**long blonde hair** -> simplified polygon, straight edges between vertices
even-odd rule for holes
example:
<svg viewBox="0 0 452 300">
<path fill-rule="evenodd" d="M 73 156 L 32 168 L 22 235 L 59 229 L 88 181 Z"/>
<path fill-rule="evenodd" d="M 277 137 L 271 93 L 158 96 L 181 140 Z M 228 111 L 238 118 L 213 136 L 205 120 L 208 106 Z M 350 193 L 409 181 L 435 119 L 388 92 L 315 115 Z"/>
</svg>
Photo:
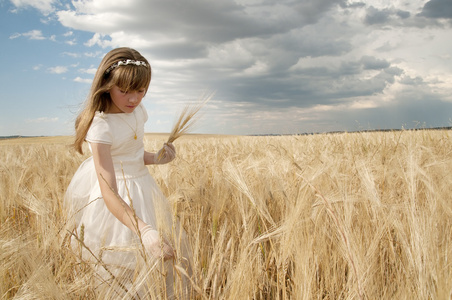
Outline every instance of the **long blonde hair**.
<svg viewBox="0 0 452 300">
<path fill-rule="evenodd" d="M 88 131 L 90 127 L 96 111 L 107 112 L 111 106 L 111 100 L 109 90 L 115 85 L 124 91 L 131 91 L 143 89 L 147 92 L 151 79 L 151 67 L 147 60 L 137 51 L 133 49 L 124 47 L 114 49 L 107 53 L 101 62 L 94 77 L 90 92 L 83 109 L 76 119 L 75 126 L 75 140 L 73 145 L 76 151 L 83 154 L 82 147 Z M 132 64 L 117 67 L 108 72 L 107 71 L 111 66 L 119 62 L 129 59 L 146 62 L 146 67 Z"/>
</svg>

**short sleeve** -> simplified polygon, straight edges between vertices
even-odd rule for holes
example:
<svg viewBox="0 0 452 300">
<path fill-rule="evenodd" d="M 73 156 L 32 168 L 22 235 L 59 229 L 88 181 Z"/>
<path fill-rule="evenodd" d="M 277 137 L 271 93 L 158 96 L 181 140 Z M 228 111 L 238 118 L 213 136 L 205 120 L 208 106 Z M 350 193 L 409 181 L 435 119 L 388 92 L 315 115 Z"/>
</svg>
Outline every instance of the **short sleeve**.
<svg viewBox="0 0 452 300">
<path fill-rule="evenodd" d="M 146 110 L 143 104 L 140 104 L 141 110 L 142 110 L 144 123 L 148 120 L 148 115 Z"/>
<path fill-rule="evenodd" d="M 92 123 L 87 133 L 85 140 L 89 142 L 107 144 L 111 145 L 113 141 L 113 136 L 109 125 L 105 117 L 107 116 L 96 113 Z"/>
</svg>

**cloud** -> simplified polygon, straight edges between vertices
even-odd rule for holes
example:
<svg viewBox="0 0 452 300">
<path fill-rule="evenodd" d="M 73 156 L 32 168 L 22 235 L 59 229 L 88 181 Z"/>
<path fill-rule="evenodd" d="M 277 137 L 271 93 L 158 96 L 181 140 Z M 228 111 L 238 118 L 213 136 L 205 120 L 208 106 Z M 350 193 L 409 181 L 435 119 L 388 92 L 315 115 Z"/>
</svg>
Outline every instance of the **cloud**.
<svg viewBox="0 0 452 300">
<path fill-rule="evenodd" d="M 369 25 L 380 24 L 386 23 L 390 18 L 392 14 L 392 13 L 389 9 L 379 10 L 372 6 L 368 8 L 367 13 L 364 22 Z"/>
<path fill-rule="evenodd" d="M 82 83 L 90 83 L 88 84 L 92 83 L 92 79 L 88 79 L 79 77 L 77 77 L 72 81 Z"/>
<path fill-rule="evenodd" d="M 409 27 L 422 28 L 436 26 L 444 27 L 445 26 L 451 26 L 442 20 L 443 19 L 452 18 L 452 4 L 447 1 L 449 0 L 432 0 L 426 3 L 423 8 L 420 7 L 424 4 L 418 0 L 414 0 L 413 4 L 405 3 L 399 8 L 394 5 L 382 7 L 376 7 L 370 4 L 365 10 L 365 15 L 363 20 L 364 24 L 387 30 L 393 27 Z M 375 5 L 379 3 L 377 2 L 369 1 Z M 422 9 L 421 13 L 417 12 Z"/>
<path fill-rule="evenodd" d="M 78 58 L 82 55 L 80 53 L 70 52 L 63 52 L 62 55 L 67 56 L 74 58 Z"/>
<path fill-rule="evenodd" d="M 51 67 L 47 69 L 50 73 L 57 74 L 62 74 L 67 72 L 68 70 L 68 68 L 64 66 L 54 66 L 56 67 Z"/>
<path fill-rule="evenodd" d="M 32 7 L 40 11 L 42 14 L 47 15 L 54 11 L 54 7 L 53 7 L 56 2 L 56 0 L 11 0 L 11 1 L 16 7 L 17 8 L 23 8 Z"/>
<path fill-rule="evenodd" d="M 83 73 L 90 74 L 94 75 L 96 73 L 97 69 L 98 68 L 91 68 L 85 69 L 81 68 L 83 69 L 79 69 L 79 72 Z"/>
<path fill-rule="evenodd" d="M 448 121 L 452 107 L 452 103 L 448 102 L 440 101 L 434 94 L 423 92 L 421 88 L 412 88 L 412 91 L 406 90 L 396 96 L 400 100 L 396 102 L 388 102 L 375 108 L 363 109 L 357 111 L 349 110 L 345 110 L 335 113 L 334 116 L 338 120 L 342 120 L 341 124 L 347 124 L 349 128 L 353 126 L 353 121 L 360 125 L 356 127 L 356 130 L 365 129 L 398 129 L 405 128 L 407 129 L 424 127 L 428 128 L 435 127 L 448 126 Z"/>
<path fill-rule="evenodd" d="M 43 40 L 46 38 L 42 36 L 42 32 L 39 30 L 33 30 L 26 33 L 23 33 L 22 36 L 30 38 L 32 40 Z"/>
<path fill-rule="evenodd" d="M 401 78 L 400 83 L 405 85 L 420 86 L 424 84 L 424 80 L 420 77 L 413 77 L 415 78 L 408 76 L 403 76 L 405 77 Z"/>
<path fill-rule="evenodd" d="M 365 70 L 378 70 L 388 68 L 390 65 L 391 64 L 387 61 L 383 59 L 378 59 L 374 57 L 370 56 L 363 56 L 360 61 L 362 63 Z"/>
<path fill-rule="evenodd" d="M 161 54 L 170 52 L 176 48 L 188 48 L 185 52 L 186 57 L 199 57 L 205 54 L 205 50 L 209 44 L 227 43 L 237 39 L 253 38 L 260 37 L 264 38 L 276 34 L 285 33 L 301 25 L 313 22 L 312 18 L 320 15 L 330 7 L 334 5 L 334 1 L 320 1 L 307 5 L 286 4 L 282 5 L 260 4 L 246 7 L 233 2 L 196 0 L 191 2 L 169 1 L 148 1 L 144 4 L 137 0 L 124 4 L 113 3 L 109 1 L 94 1 L 78 2 L 74 10 L 59 11 L 57 15 L 62 24 L 71 28 L 95 32 L 92 39 L 86 44 L 90 46 L 97 44 L 102 47 L 115 47 L 124 43 L 131 43 L 133 47 L 150 48 Z M 107 34 L 112 39 L 103 39 Z M 180 50 L 179 55 L 185 53 Z"/>
<path fill-rule="evenodd" d="M 386 26 L 386 28 L 389 26 L 417 27 L 424 27 L 428 25 L 437 25 L 437 22 L 429 22 L 423 19 L 416 18 L 421 14 L 414 14 L 412 12 L 394 7 L 393 6 L 384 8 L 377 8 L 373 6 L 369 6 L 366 10 L 366 14 L 364 18 L 364 23 L 367 25 L 373 25 Z M 413 15 L 415 16 L 412 18 Z"/>
<path fill-rule="evenodd" d="M 15 33 L 13 34 L 8 38 L 11 39 L 15 39 L 21 36 L 23 36 L 19 33 Z"/>
<path fill-rule="evenodd" d="M 98 51 L 94 52 L 85 52 L 83 55 L 86 57 L 94 58 L 98 57 L 101 58 L 104 54 L 104 52 L 102 51 Z"/>
<path fill-rule="evenodd" d="M 424 17 L 438 19 L 436 18 L 452 19 L 452 5 L 450 1 L 451 0 L 431 0 L 429 1 L 424 4 L 422 11 L 419 15 Z"/>
<path fill-rule="evenodd" d="M 407 11 L 399 10 L 397 10 L 396 13 L 396 15 L 402 19 L 406 19 L 410 17 L 411 15 L 411 13 Z"/>
<path fill-rule="evenodd" d="M 451 89 L 450 69 L 444 56 L 452 50 L 451 42 L 444 38 L 450 29 L 447 22 L 451 5 L 449 0 L 378 1 L 348 2 L 342 0 L 296 1 L 260 1 L 256 0 L 218 1 L 194 0 L 189 2 L 170 0 L 133 0 L 127 1 L 86 0 L 74 1 L 53 15 L 66 29 L 65 38 L 72 38 L 78 30 L 89 33 L 89 37 L 78 41 L 78 47 L 87 47 L 79 53 L 66 52 L 65 56 L 76 57 L 81 61 L 90 58 L 100 59 L 110 48 L 125 46 L 136 48 L 149 59 L 153 68 L 153 79 L 149 95 L 151 102 L 169 98 L 176 103 L 188 95 L 196 97 L 200 90 L 209 89 L 217 91 L 217 108 L 210 107 L 222 123 L 252 129 L 253 125 L 235 121 L 240 118 L 251 123 L 257 120 L 268 125 L 269 130 L 293 119 L 296 126 L 315 130 L 330 122 L 332 127 L 340 124 L 330 121 L 335 119 L 349 128 L 354 126 L 348 118 L 363 121 L 359 116 L 360 111 L 376 124 L 378 114 L 394 110 L 401 111 L 411 104 L 406 97 L 415 88 L 422 87 L 423 98 L 412 103 L 445 102 Z M 79 66 L 79 72 L 92 75 L 96 70 L 91 64 Z M 93 80 L 74 76 L 73 82 L 90 83 Z M 11 39 L 22 36 L 14 33 Z M 313 126 L 307 126 L 305 122 L 312 122 Z M 434 78 L 443 84 L 434 83 Z M 438 104 L 431 107 L 445 107 Z"/>
<path fill-rule="evenodd" d="M 69 40 L 65 42 L 67 44 L 71 46 L 77 45 L 77 43 L 75 39 L 71 40 Z"/>
<path fill-rule="evenodd" d="M 46 38 L 42 35 L 42 31 L 40 30 L 33 30 L 23 33 L 16 33 L 12 34 L 9 38 L 11 39 L 15 39 L 21 37 L 21 36 L 29 38 L 31 40 L 45 40 Z"/>
</svg>

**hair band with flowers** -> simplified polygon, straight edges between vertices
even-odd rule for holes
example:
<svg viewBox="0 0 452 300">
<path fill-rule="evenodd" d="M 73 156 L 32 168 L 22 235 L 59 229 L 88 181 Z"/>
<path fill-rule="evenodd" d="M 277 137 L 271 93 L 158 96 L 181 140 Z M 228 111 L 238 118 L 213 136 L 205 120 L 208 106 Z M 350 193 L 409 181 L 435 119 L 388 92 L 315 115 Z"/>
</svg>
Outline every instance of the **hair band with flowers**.
<svg viewBox="0 0 452 300">
<path fill-rule="evenodd" d="M 143 61 L 139 61 L 128 59 L 127 60 L 119 61 L 115 63 L 107 69 L 106 68 L 105 74 L 109 74 L 112 70 L 119 66 L 124 65 L 134 65 L 147 67 L 147 64 Z"/>
</svg>

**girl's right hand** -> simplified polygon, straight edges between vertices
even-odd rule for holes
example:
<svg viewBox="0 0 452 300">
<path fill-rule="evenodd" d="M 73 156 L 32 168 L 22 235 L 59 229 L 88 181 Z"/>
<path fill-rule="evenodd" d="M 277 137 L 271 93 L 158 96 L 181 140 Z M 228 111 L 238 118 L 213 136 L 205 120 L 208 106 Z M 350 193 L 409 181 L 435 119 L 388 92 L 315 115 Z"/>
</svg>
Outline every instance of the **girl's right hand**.
<svg viewBox="0 0 452 300">
<path fill-rule="evenodd" d="M 176 155 L 176 150 L 173 144 L 171 143 L 165 143 L 163 147 L 157 152 L 156 157 L 157 157 L 156 164 L 165 164 L 170 162 L 175 159 Z"/>
<path fill-rule="evenodd" d="M 158 231 L 153 229 L 150 225 L 146 225 L 148 226 L 143 227 L 141 231 L 141 238 L 144 246 L 146 250 L 148 250 L 151 255 L 156 258 L 161 258 L 162 256 L 165 261 L 174 258 L 174 250 L 164 238 L 161 243 L 160 235 Z"/>
</svg>

